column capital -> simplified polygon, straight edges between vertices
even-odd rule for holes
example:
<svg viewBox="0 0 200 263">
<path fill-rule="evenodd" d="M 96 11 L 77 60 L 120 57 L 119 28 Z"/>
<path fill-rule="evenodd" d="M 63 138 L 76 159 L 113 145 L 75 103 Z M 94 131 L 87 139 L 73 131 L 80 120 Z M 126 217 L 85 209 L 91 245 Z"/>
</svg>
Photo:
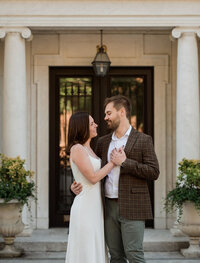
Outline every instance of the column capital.
<svg viewBox="0 0 200 263">
<path fill-rule="evenodd" d="M 4 27 L 0 28 L 0 39 L 1 39 L 5 38 L 7 33 L 18 33 L 20 34 L 22 38 L 26 39 L 27 41 L 31 41 L 32 39 L 32 34 L 30 29 L 26 27 Z"/>
<path fill-rule="evenodd" d="M 200 36 L 200 27 L 177 27 L 173 29 L 172 32 L 172 37 L 175 39 L 177 39 L 181 37 L 184 33 L 191 33 L 196 34 L 199 38 Z"/>
</svg>

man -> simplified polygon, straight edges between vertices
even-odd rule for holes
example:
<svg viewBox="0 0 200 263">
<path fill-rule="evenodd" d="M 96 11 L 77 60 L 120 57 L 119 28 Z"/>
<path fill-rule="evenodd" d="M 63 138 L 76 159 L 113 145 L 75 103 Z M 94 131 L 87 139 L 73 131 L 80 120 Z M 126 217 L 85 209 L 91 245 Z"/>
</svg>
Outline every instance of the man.
<svg viewBox="0 0 200 263">
<path fill-rule="evenodd" d="M 103 181 L 102 186 L 103 193 L 102 194 L 105 206 L 105 236 L 111 257 L 111 263 L 125 263 L 127 258 L 130 263 L 144 263 L 143 240 L 145 224 L 145 219 L 152 219 L 152 211 L 148 189 L 147 180 L 156 180 L 159 175 L 159 167 L 156 155 L 153 146 L 151 136 L 136 131 L 130 124 L 131 105 L 128 99 L 120 94 L 106 99 L 104 104 L 105 108 L 105 120 L 109 128 L 114 132 L 98 139 L 96 149 L 96 153 L 102 160 L 102 167 L 111 159 L 116 165 L 113 169 Z M 74 183 L 71 187 L 72 191 L 77 194 L 81 191 L 81 184 Z"/>
</svg>

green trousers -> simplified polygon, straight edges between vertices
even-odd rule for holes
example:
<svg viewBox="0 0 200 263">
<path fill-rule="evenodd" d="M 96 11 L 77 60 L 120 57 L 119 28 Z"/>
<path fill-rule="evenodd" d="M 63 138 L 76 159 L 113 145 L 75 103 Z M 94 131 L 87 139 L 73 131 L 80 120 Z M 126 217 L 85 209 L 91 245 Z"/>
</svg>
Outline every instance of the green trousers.
<svg viewBox="0 0 200 263">
<path fill-rule="evenodd" d="M 143 246 L 143 240 L 144 234 L 145 222 L 143 221 L 128 220 L 120 216 L 119 215 L 119 210 L 118 203 L 114 200 L 106 198 L 105 207 L 106 205 L 105 232 L 105 237 L 107 245 L 109 249 L 109 252 L 111 256 L 111 260 L 110 263 L 127 263 L 127 259 L 129 263 L 145 263 L 144 257 Z"/>
</svg>

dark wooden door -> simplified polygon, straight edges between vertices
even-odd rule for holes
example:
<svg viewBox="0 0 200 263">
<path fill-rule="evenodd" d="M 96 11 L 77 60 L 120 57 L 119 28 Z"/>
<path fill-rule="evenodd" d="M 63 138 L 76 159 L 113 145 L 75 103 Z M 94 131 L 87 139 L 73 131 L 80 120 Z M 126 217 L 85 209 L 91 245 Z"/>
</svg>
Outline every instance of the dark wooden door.
<svg viewBox="0 0 200 263">
<path fill-rule="evenodd" d="M 106 97 L 119 94 L 125 95 L 130 98 L 132 104 L 131 123 L 135 128 L 152 136 L 153 137 L 153 71 L 153 67 L 111 67 L 108 76 L 102 78 L 95 76 L 92 67 L 50 67 L 49 72 L 49 78 L 50 86 L 49 93 L 50 97 L 49 106 L 50 139 L 49 144 L 49 165 L 50 173 L 49 196 L 49 227 L 57 227 L 68 226 L 69 220 L 70 208 L 73 201 L 73 196 L 71 195 L 70 188 L 73 178 L 69 164 L 69 157 L 66 153 L 68 122 L 71 115 L 78 110 L 86 110 L 92 115 L 98 125 L 98 136 L 102 136 L 108 132 L 104 120 L 103 102 Z M 153 208 L 154 210 L 154 187 L 153 182 L 149 182 L 149 187 Z M 146 224 L 147 227 L 153 227 L 153 220 L 149 220 Z M 96 138 L 92 143 L 93 148 L 95 146 Z"/>
</svg>

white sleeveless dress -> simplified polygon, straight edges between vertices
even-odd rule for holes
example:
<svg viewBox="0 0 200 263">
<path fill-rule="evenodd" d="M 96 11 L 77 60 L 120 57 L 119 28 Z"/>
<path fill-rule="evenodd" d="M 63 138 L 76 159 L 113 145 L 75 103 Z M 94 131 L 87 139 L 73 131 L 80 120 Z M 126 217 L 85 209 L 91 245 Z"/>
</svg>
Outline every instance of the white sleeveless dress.
<svg viewBox="0 0 200 263">
<path fill-rule="evenodd" d="M 105 243 L 104 234 L 104 228 L 103 209 L 101 195 L 100 182 L 95 184 L 91 184 L 81 173 L 75 164 L 71 159 L 71 166 L 74 178 L 75 178 L 76 182 L 80 182 L 82 184 L 83 188 L 81 193 L 75 197 L 73 204 L 71 208 L 70 217 L 69 233 L 67 249 L 66 258 L 65 263 L 106 263 L 108 262 Z M 89 158 L 96 172 L 101 166 L 101 160 L 89 155 Z"/>
</svg>

